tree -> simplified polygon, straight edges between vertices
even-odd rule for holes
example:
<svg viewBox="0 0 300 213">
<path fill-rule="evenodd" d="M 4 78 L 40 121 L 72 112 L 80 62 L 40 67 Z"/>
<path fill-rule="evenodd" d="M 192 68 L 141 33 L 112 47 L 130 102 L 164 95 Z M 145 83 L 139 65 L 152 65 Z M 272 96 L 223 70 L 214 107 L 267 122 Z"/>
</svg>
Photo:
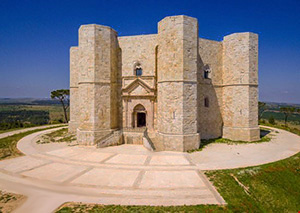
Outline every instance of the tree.
<svg viewBox="0 0 300 213">
<path fill-rule="evenodd" d="M 258 108 L 259 110 L 258 117 L 259 122 L 264 112 L 267 110 L 266 103 L 262 102 L 258 102 Z"/>
<path fill-rule="evenodd" d="M 284 117 L 285 125 L 286 127 L 287 125 L 287 120 L 289 116 L 295 112 L 295 108 L 293 107 L 282 107 L 280 108 L 280 112 L 282 112 L 284 114 L 285 118 Z"/>
<path fill-rule="evenodd" d="M 51 99 L 55 99 L 59 100 L 62 105 L 64 113 L 65 122 L 67 123 L 68 121 L 67 110 L 69 107 L 69 101 L 70 91 L 67 89 L 59 89 L 61 90 L 56 90 L 51 92 Z"/>
</svg>

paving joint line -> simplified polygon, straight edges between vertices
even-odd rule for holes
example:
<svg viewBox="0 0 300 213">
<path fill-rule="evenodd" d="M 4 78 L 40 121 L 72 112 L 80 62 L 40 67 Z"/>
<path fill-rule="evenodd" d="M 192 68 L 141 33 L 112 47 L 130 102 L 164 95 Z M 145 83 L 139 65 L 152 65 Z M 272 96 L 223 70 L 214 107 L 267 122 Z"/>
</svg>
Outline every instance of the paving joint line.
<svg viewBox="0 0 300 213">
<path fill-rule="evenodd" d="M 152 156 L 147 156 L 147 157 L 143 165 L 146 166 L 148 166 L 149 165 L 152 158 Z"/>
<path fill-rule="evenodd" d="M 95 167 L 90 167 L 88 168 L 87 168 L 77 174 L 76 174 L 68 179 L 62 182 L 62 184 L 65 184 L 70 183 L 74 180 L 80 177 L 93 169 Z"/>
<path fill-rule="evenodd" d="M 226 204 L 226 202 L 223 198 L 218 192 L 216 189 L 203 173 L 199 170 L 197 170 L 197 172 L 199 176 L 209 190 L 213 195 L 219 204 L 222 205 Z"/>
<path fill-rule="evenodd" d="M 99 161 L 99 163 L 104 164 L 105 164 L 105 162 L 118 155 L 118 153 L 115 153 L 110 156 L 106 158 L 101 161 Z"/>
<path fill-rule="evenodd" d="M 47 162 L 42 164 L 34 167 L 32 168 L 27 169 L 16 172 L 13 173 L 17 174 L 20 174 L 24 172 L 33 171 L 31 170 L 37 169 L 42 167 L 53 163 L 53 161 L 49 161 Z"/>
<path fill-rule="evenodd" d="M 141 170 L 143 171 L 140 171 L 135 181 L 132 186 L 134 188 L 139 188 L 140 185 L 144 176 L 146 171 L 145 170 Z"/>
</svg>

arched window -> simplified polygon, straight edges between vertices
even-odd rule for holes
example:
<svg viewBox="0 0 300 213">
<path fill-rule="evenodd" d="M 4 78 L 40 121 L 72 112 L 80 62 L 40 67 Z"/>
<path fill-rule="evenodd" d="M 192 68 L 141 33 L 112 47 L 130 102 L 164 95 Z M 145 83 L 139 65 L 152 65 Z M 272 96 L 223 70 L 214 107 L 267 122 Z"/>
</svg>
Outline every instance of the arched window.
<svg viewBox="0 0 300 213">
<path fill-rule="evenodd" d="M 209 107 L 209 98 L 207 97 L 205 97 L 204 101 L 204 105 L 205 107 Z"/>
<path fill-rule="evenodd" d="M 204 67 L 204 78 L 207 79 L 208 79 L 212 77 L 210 76 L 211 74 L 211 70 L 208 64 L 207 63 Z"/>
<path fill-rule="evenodd" d="M 141 63 L 137 61 L 137 62 L 134 63 L 134 75 L 139 76 L 141 76 L 143 71 L 141 65 Z"/>
</svg>

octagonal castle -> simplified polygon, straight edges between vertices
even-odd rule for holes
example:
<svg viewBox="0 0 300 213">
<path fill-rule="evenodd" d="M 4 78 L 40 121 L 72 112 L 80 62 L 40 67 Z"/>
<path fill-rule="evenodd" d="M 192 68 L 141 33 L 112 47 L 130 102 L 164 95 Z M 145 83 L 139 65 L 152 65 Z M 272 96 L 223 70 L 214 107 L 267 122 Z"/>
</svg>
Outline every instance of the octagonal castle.
<svg viewBox="0 0 300 213">
<path fill-rule="evenodd" d="M 258 113 L 258 35 L 253 33 L 236 33 L 226 36 L 221 42 L 198 38 L 198 19 L 182 15 L 163 18 L 158 24 L 158 33 L 150 35 L 126 36 L 118 37 L 116 31 L 109 27 L 95 24 L 82 25 L 79 30 L 79 46 L 70 48 L 70 113 L 69 132 L 76 133 L 79 144 L 102 147 L 121 144 L 142 144 L 155 150 L 185 151 L 199 148 L 201 139 L 206 139 L 222 137 L 234 140 L 252 141 L 259 140 Z"/>
</svg>

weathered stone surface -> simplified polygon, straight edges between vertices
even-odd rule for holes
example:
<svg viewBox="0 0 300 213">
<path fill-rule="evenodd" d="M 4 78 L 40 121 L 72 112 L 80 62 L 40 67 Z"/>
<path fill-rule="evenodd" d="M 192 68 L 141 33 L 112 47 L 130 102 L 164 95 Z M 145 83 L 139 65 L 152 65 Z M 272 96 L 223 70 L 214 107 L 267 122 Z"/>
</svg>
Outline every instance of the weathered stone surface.
<svg viewBox="0 0 300 213">
<path fill-rule="evenodd" d="M 158 29 L 158 115 L 158 134 L 159 140 L 163 143 L 166 150 L 170 150 L 185 151 L 189 149 L 195 149 L 199 147 L 200 141 L 200 137 L 198 132 L 197 113 L 197 70 L 198 66 L 197 62 L 198 50 L 198 23 L 196 19 L 185 16 L 176 16 L 174 17 L 167 17 L 158 23 Z"/>
<path fill-rule="evenodd" d="M 223 131 L 223 137 L 224 137 L 234 140 L 239 140 L 252 141 L 259 140 L 258 113 L 258 105 L 257 107 L 258 98 L 258 35 L 251 33 L 236 33 L 225 37 L 223 43 L 223 120 L 224 124 Z"/>
<path fill-rule="evenodd" d="M 146 132 L 158 150 L 185 151 L 198 148 L 200 144 L 200 136 L 204 139 L 224 137 L 234 140 L 240 140 L 251 141 L 259 139 L 259 131 L 257 122 L 258 82 L 258 36 L 253 33 L 237 33 L 225 36 L 223 41 L 214 41 L 198 38 L 198 22 L 195 18 L 184 16 L 173 16 L 165 18 L 158 23 L 158 34 L 117 37 L 117 33 L 109 27 L 98 25 L 82 25 L 79 31 L 79 46 L 70 48 L 70 87 L 71 99 L 69 128 L 71 132 L 77 132 L 78 143 L 92 145 L 111 134 L 114 130 L 119 130 L 123 136 L 123 143 L 136 144 L 141 144 L 145 133 L 139 129 L 140 125 L 147 129 Z M 109 144 L 119 144 L 121 141 L 110 141 Z"/>
</svg>

